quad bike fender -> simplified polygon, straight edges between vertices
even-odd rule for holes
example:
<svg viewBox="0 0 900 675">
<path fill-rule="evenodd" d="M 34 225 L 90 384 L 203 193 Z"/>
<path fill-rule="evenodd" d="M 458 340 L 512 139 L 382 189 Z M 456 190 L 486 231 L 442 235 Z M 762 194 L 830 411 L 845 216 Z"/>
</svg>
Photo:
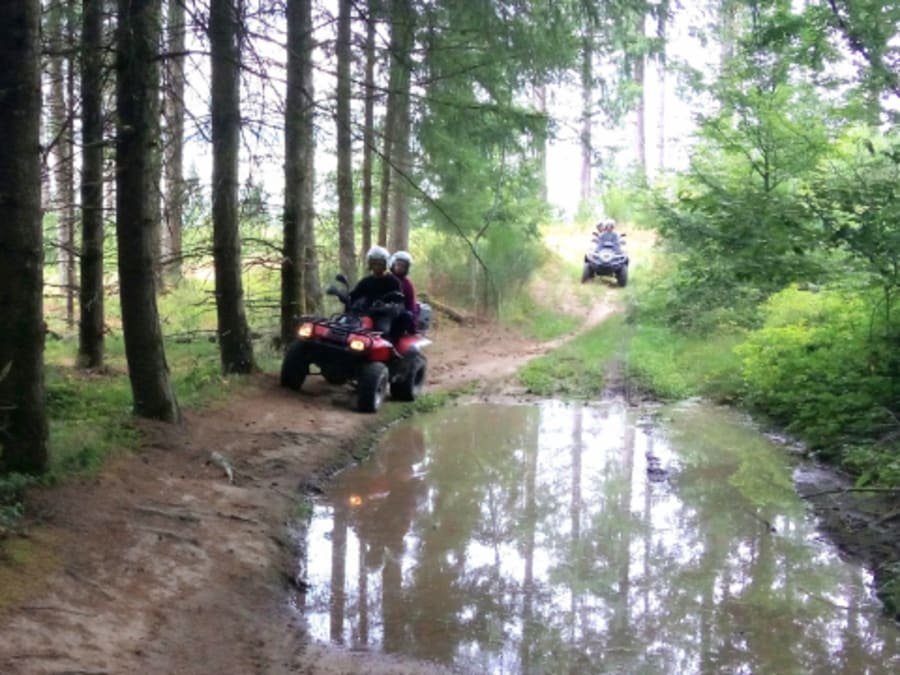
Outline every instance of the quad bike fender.
<svg viewBox="0 0 900 675">
<path fill-rule="evenodd" d="M 430 339 L 418 334 L 405 335 L 398 340 L 396 348 L 399 353 L 404 356 L 418 352 L 432 343 Z"/>
<path fill-rule="evenodd" d="M 367 352 L 367 360 L 371 362 L 387 362 L 392 358 L 394 349 L 392 343 L 380 336 L 377 336 L 372 339 L 372 343 Z"/>
</svg>

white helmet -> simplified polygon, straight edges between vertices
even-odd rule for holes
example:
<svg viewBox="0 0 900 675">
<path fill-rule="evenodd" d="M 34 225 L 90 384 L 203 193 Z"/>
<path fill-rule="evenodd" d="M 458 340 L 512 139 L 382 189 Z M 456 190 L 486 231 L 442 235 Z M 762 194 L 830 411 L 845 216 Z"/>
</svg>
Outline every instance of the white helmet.
<svg viewBox="0 0 900 675">
<path fill-rule="evenodd" d="M 407 263 L 407 268 L 411 269 L 413 262 L 412 256 L 406 251 L 397 251 L 392 255 L 390 262 L 390 266 L 393 267 L 394 263 L 398 261 L 402 261 Z"/>
<path fill-rule="evenodd" d="M 391 256 L 385 248 L 376 245 L 370 248 L 366 254 L 366 265 L 370 264 L 374 260 L 380 260 L 384 262 L 387 267 Z"/>
</svg>

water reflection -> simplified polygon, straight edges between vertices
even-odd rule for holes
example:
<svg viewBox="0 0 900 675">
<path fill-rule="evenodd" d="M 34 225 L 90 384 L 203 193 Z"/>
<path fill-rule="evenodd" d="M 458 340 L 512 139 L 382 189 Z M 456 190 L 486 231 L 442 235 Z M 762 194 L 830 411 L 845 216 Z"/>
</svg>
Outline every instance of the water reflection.
<svg viewBox="0 0 900 675">
<path fill-rule="evenodd" d="M 667 411 L 661 425 L 613 402 L 597 408 L 550 403 L 532 406 L 479 405 L 451 409 L 392 429 L 371 461 L 342 473 L 313 514 L 309 529 L 305 614 L 313 636 L 355 648 L 381 649 L 454 666 L 468 673 L 669 672 L 690 673 L 897 672 L 900 667 L 900 630 L 882 617 L 866 588 L 867 577 L 820 541 L 812 522 L 792 488 L 787 460 L 763 437 L 721 411 L 687 405 Z"/>
</svg>

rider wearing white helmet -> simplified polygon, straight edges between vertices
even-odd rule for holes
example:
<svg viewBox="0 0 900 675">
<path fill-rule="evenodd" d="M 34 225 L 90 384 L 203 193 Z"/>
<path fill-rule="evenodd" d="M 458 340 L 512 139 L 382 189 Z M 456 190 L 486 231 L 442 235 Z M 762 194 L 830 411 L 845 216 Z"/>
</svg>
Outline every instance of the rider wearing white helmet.
<svg viewBox="0 0 900 675">
<path fill-rule="evenodd" d="M 366 253 L 366 263 L 371 274 L 361 279 L 349 294 L 352 303 L 364 299 L 368 306 L 393 291 L 403 291 L 397 278 L 386 273 L 390 256 L 389 252 L 381 246 L 374 246 Z"/>
<path fill-rule="evenodd" d="M 392 257 L 390 267 L 391 274 L 399 280 L 404 296 L 405 313 L 395 321 L 395 329 L 401 334 L 405 332 L 414 333 L 419 312 L 419 305 L 416 300 L 415 289 L 408 276 L 413 260 L 411 255 L 406 251 L 396 251 Z"/>
<path fill-rule="evenodd" d="M 408 277 L 413 261 L 412 256 L 406 251 L 396 251 L 391 259 L 390 271 L 399 281 L 404 294 L 406 310 L 410 312 L 414 320 L 418 314 L 418 305 L 414 287 L 411 281 Z"/>
</svg>

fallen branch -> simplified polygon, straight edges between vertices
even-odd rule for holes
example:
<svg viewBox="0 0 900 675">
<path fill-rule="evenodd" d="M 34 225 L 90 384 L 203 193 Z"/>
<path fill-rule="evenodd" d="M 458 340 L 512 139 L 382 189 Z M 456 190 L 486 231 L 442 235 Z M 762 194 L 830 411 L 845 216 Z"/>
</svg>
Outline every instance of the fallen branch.
<svg viewBox="0 0 900 675">
<path fill-rule="evenodd" d="M 200 517 L 188 511 L 180 509 L 165 509 L 151 506 L 135 505 L 133 510 L 143 513 L 165 517 L 187 522 L 200 522 Z"/>
<path fill-rule="evenodd" d="M 100 584 L 79 574 L 70 568 L 65 568 L 65 573 L 71 576 L 77 583 L 84 585 L 91 586 L 108 600 L 111 601 L 115 600 L 115 596 Z"/>
<path fill-rule="evenodd" d="M 842 494 L 854 492 L 887 493 L 900 494 L 900 487 L 850 487 L 844 488 L 833 489 L 802 495 L 806 498 L 810 498 L 832 494 Z"/>
<path fill-rule="evenodd" d="M 87 612 L 59 607 L 28 605 L 21 608 L 28 611 L 50 611 L 74 614 L 85 616 L 94 616 L 94 614 Z"/>
<path fill-rule="evenodd" d="M 170 518 L 185 522 L 199 522 L 204 518 L 220 518 L 253 524 L 256 525 L 260 524 L 258 520 L 236 514 L 232 514 L 219 511 L 212 512 L 202 511 L 191 511 L 178 507 L 169 509 L 150 505 L 137 505 L 132 507 L 135 511 L 147 514 Z"/>
<path fill-rule="evenodd" d="M 155 534 L 161 538 L 166 537 L 189 544 L 196 547 L 201 547 L 200 543 L 196 538 L 183 535 L 177 532 L 160 528 L 156 528 L 139 525 L 136 528 Z"/>
<path fill-rule="evenodd" d="M 875 525 L 881 525 L 887 522 L 896 518 L 900 517 L 900 509 L 898 509 L 881 516 L 876 520 L 874 522 Z"/>
<path fill-rule="evenodd" d="M 449 306 L 427 295 L 423 294 L 422 293 L 421 298 L 435 309 L 439 311 L 455 322 L 461 324 L 467 323 L 470 319 L 460 311 Z"/>
</svg>

